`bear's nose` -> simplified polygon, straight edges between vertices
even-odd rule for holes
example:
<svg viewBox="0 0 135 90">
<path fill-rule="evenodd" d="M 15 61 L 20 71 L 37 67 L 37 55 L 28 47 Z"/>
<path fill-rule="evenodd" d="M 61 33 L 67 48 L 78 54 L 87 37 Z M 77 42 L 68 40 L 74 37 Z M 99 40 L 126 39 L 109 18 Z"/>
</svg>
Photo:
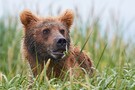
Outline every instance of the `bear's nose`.
<svg viewBox="0 0 135 90">
<path fill-rule="evenodd" d="M 65 48 L 67 42 L 65 38 L 59 38 L 57 42 L 57 46 L 60 47 L 64 47 Z"/>
</svg>

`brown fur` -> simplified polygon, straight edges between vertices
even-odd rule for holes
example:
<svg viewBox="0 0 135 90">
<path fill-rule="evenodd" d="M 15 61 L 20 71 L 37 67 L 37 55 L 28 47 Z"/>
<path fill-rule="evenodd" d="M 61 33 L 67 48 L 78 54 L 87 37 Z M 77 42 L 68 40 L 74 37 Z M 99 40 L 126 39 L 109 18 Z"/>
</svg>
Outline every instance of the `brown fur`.
<svg viewBox="0 0 135 90">
<path fill-rule="evenodd" d="M 24 10 L 21 14 L 20 17 L 21 21 L 24 26 L 24 36 L 22 44 L 23 55 L 25 59 L 27 59 L 31 67 L 34 76 L 36 76 L 39 74 L 40 74 L 44 67 L 44 63 L 46 64 L 49 58 L 50 59 L 51 59 L 49 66 L 47 70 L 47 75 L 50 79 L 52 71 L 55 77 L 65 76 L 63 75 L 70 69 L 72 69 L 71 72 L 71 74 L 75 74 L 77 76 L 81 75 L 80 74 L 80 70 L 78 73 L 75 69 L 74 71 L 72 68 L 78 68 L 80 67 L 85 69 L 88 72 L 86 73 L 92 74 L 92 63 L 89 57 L 84 52 L 80 52 L 79 48 L 75 47 L 70 44 L 70 41 L 69 30 L 73 22 L 73 20 L 74 16 L 72 11 L 70 10 L 66 10 L 62 15 L 55 17 L 50 17 L 42 18 L 37 16 L 33 14 L 29 11 L 28 10 Z M 62 37 L 66 39 L 67 43 L 68 53 L 65 57 L 58 60 L 56 59 L 58 58 L 54 58 L 47 53 L 49 53 L 48 48 L 51 49 L 55 49 L 57 48 L 55 44 L 56 44 L 55 41 L 56 37 Z M 43 30 L 45 30 L 48 29 L 51 31 L 44 33 L 50 33 L 48 34 L 42 34 Z M 60 30 L 64 30 L 64 33 L 60 31 Z"/>
</svg>

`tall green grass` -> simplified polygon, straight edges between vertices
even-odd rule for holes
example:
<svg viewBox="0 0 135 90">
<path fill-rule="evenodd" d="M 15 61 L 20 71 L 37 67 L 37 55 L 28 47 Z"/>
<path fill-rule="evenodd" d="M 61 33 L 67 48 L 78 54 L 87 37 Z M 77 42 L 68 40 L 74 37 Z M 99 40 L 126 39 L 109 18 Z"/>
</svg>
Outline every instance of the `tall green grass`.
<svg viewBox="0 0 135 90">
<path fill-rule="evenodd" d="M 83 26 L 82 25 L 81 19 L 78 17 L 76 18 L 75 23 L 72 29 L 71 33 L 71 37 L 74 44 L 75 45 L 79 46 L 85 51 L 86 51 L 93 61 L 96 71 L 94 76 L 90 78 L 86 73 L 84 77 L 84 78 L 75 79 L 74 76 L 70 76 L 68 80 L 67 79 L 61 80 L 53 78 L 50 80 L 46 79 L 46 78 L 42 80 L 42 75 L 37 78 L 33 78 L 33 83 L 31 83 L 28 79 L 29 75 L 25 73 L 29 72 L 29 68 L 25 65 L 27 64 L 23 62 L 21 58 L 20 47 L 22 36 L 22 27 L 20 27 L 20 22 L 19 22 L 17 17 L 9 17 L 11 16 L 4 18 L 0 18 L 0 88 L 1 90 L 5 90 L 10 89 L 10 90 L 27 89 L 31 86 L 31 89 L 52 90 L 58 89 L 63 90 L 92 90 L 90 89 L 99 90 L 109 89 L 116 90 L 135 90 L 135 70 L 134 66 L 135 64 L 134 60 L 135 56 L 135 46 L 132 42 L 128 41 L 126 41 L 122 38 L 124 37 L 120 32 L 123 30 L 115 30 L 111 38 L 109 36 L 111 32 L 107 27 L 101 35 L 100 21 L 95 19 L 94 21 L 91 21 Z M 80 23 L 76 22 L 80 21 Z"/>
</svg>

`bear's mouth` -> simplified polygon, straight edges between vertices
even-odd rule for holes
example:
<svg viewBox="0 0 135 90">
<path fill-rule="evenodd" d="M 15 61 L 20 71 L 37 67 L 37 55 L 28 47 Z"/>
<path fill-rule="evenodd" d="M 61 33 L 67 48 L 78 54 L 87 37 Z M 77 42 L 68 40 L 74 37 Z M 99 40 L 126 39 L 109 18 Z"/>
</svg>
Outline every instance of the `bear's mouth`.
<svg viewBox="0 0 135 90">
<path fill-rule="evenodd" d="M 66 52 L 66 49 L 58 49 L 56 50 L 52 50 L 50 51 L 51 55 L 52 56 L 56 59 L 61 59 L 65 56 L 64 52 Z"/>
</svg>

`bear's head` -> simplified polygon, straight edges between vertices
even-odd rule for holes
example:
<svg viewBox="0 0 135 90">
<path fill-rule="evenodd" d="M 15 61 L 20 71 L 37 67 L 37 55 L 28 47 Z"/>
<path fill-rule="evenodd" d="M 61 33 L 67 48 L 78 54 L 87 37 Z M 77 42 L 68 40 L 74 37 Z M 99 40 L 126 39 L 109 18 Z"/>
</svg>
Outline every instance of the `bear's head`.
<svg viewBox="0 0 135 90">
<path fill-rule="evenodd" d="M 56 61 L 57 60 L 61 60 L 64 56 L 64 52 L 69 49 L 70 43 L 70 39 L 69 32 L 70 32 L 69 30 L 73 22 L 73 20 L 74 16 L 72 11 L 71 10 L 67 10 L 63 13 L 60 15 L 56 17 L 52 16 L 51 17 L 47 17 L 43 18 L 44 17 L 39 17 L 35 15 L 29 11 L 28 10 L 24 10 L 20 15 L 20 19 L 24 27 L 24 45 L 29 53 L 34 57 L 36 58 L 37 56 L 38 60 L 48 60 L 49 58 Z"/>
</svg>

